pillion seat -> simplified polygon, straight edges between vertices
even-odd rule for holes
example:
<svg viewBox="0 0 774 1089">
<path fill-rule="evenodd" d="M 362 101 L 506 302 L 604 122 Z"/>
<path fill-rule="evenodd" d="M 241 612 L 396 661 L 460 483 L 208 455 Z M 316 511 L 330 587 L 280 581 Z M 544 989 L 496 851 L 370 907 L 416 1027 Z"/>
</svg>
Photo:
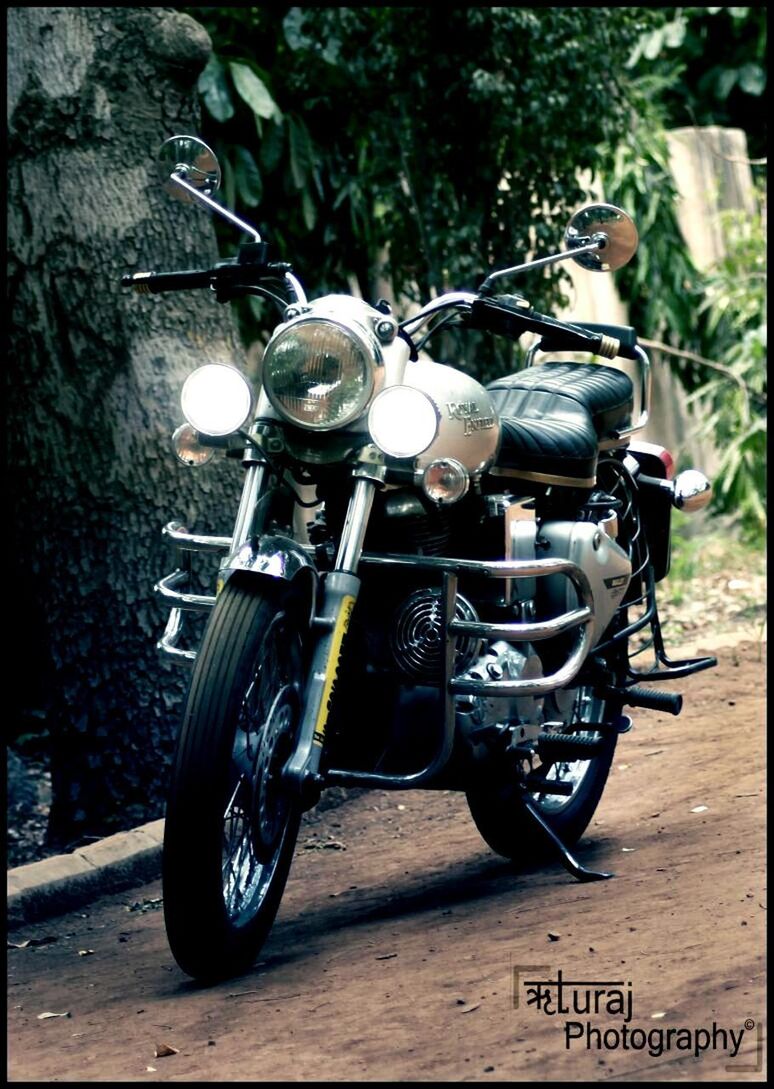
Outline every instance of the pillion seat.
<svg viewBox="0 0 774 1089">
<path fill-rule="evenodd" d="M 502 439 L 494 474 L 577 487 L 592 487 L 595 481 L 599 447 L 614 445 L 621 431 L 630 426 L 633 408 L 633 387 L 629 376 L 615 368 L 595 364 L 547 362 L 496 380 L 487 387 L 500 418 Z"/>
</svg>

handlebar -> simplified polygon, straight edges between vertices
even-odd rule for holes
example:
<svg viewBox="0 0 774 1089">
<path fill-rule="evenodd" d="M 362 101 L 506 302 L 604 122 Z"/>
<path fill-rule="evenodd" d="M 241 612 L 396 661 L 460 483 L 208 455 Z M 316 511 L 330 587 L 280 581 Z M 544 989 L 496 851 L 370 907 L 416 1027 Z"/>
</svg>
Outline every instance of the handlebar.
<svg viewBox="0 0 774 1089">
<path fill-rule="evenodd" d="M 533 310 L 527 301 L 519 296 L 478 297 L 471 307 L 470 322 L 471 327 L 485 330 L 516 339 L 526 332 L 535 332 L 541 336 L 541 350 L 546 351 L 585 351 L 611 359 L 620 356 L 636 360 L 637 337 L 634 328 L 590 323 L 586 326 L 562 322 Z"/>
<path fill-rule="evenodd" d="M 223 261 L 208 269 L 163 272 L 147 271 L 123 275 L 120 282 L 122 288 L 132 288 L 140 294 L 153 294 L 171 291 L 212 288 L 219 302 L 225 302 L 278 277 L 284 280 L 289 302 L 306 303 L 306 298 L 303 288 L 286 262 L 266 262 L 267 244 L 262 242 L 242 244 L 237 258 Z"/>
<path fill-rule="evenodd" d="M 148 271 L 125 275 L 121 277 L 121 286 L 125 288 L 132 288 L 141 294 L 152 294 L 170 291 L 203 288 L 209 287 L 213 282 L 213 276 L 214 270 L 189 270 L 187 271 L 165 272 L 158 273 Z"/>
</svg>

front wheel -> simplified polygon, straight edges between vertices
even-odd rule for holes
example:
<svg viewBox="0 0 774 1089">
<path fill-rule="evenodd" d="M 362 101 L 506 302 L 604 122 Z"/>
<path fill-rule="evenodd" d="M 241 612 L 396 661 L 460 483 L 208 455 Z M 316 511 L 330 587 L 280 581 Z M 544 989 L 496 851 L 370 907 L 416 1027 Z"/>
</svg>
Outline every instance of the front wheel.
<svg viewBox="0 0 774 1089">
<path fill-rule="evenodd" d="M 531 799 L 547 823 L 568 848 L 576 844 L 588 825 L 600 801 L 612 763 L 618 734 L 610 725 L 618 716 L 606 701 L 594 697 L 590 688 L 583 687 L 559 695 L 564 706 L 553 705 L 554 697 L 546 699 L 546 710 L 550 710 L 550 719 L 560 718 L 563 724 L 545 729 L 545 734 L 571 732 L 574 737 L 599 743 L 600 749 L 591 759 L 564 761 L 523 767 L 524 774 L 531 770 L 550 781 L 557 780 L 572 792 L 566 795 L 532 794 Z M 473 789 L 466 793 L 472 817 L 482 837 L 496 853 L 517 862 L 533 861 L 542 858 L 548 851 L 545 841 L 520 801 L 519 773 L 515 771 L 509 774 L 501 773 L 499 783 L 489 783 L 486 789 Z M 604 723 L 608 728 L 603 731 L 595 730 L 594 725 Z"/>
<path fill-rule="evenodd" d="M 284 889 L 299 828 L 300 808 L 282 787 L 281 772 L 294 747 L 299 726 L 304 677 L 302 634 L 287 586 L 266 584 L 234 576 L 219 594 L 196 661 L 175 758 L 166 814 L 162 872 L 165 922 L 170 946 L 177 963 L 187 974 L 203 980 L 223 978 L 249 969 L 271 929 Z"/>
</svg>

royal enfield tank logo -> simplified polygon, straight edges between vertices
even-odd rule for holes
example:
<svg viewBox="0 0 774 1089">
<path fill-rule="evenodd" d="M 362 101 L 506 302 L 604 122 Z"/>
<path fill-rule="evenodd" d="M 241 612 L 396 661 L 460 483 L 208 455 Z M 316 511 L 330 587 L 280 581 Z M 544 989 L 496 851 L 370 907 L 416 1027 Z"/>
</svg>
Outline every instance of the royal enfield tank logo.
<svg viewBox="0 0 774 1089">
<path fill-rule="evenodd" d="M 465 435 L 470 435 L 477 431 L 490 429 L 495 426 L 495 417 L 479 415 L 479 407 L 477 402 L 447 402 L 446 405 L 449 418 L 463 421 Z"/>
</svg>

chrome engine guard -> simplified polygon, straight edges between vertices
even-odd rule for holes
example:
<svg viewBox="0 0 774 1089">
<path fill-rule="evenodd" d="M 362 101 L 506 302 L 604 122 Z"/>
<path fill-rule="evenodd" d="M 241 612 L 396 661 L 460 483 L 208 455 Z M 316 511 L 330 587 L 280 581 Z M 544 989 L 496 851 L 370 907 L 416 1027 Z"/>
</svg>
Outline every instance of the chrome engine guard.
<svg viewBox="0 0 774 1089">
<path fill-rule="evenodd" d="M 454 618 L 458 575 L 465 574 L 497 579 L 530 578 L 562 574 L 570 579 L 578 593 L 579 607 L 545 621 L 531 622 L 493 623 L 452 619 L 448 626 L 448 638 L 454 642 L 461 635 L 511 642 L 539 642 L 576 628 L 578 637 L 565 663 L 553 673 L 538 679 L 479 680 L 455 675 L 449 678 L 449 691 L 454 694 L 497 696 L 541 696 L 569 684 L 578 673 L 590 650 L 594 615 L 593 593 L 585 572 L 571 561 L 555 558 L 531 561 L 478 561 L 449 558 L 363 553 L 360 563 L 370 567 L 413 568 L 450 576 L 453 599 L 450 616 Z M 180 647 L 185 612 L 208 612 L 215 604 L 216 596 L 185 592 L 191 577 L 190 552 L 229 553 L 232 538 L 189 533 L 179 521 L 172 521 L 164 527 L 163 534 L 177 546 L 181 553 L 180 565 L 153 588 L 170 606 L 169 619 L 156 648 L 183 664 L 193 664 L 197 651 Z M 247 564 L 250 569 L 273 575 L 271 558 L 278 553 L 275 547 L 259 554 L 267 562 Z M 222 569 L 244 568 L 246 564 L 241 552 L 225 560 Z M 304 565 L 314 572 L 311 558 L 305 562 L 298 558 L 302 547 L 296 546 L 292 576 Z M 277 546 L 277 541 L 266 542 Z"/>
<path fill-rule="evenodd" d="M 171 607 L 164 633 L 156 645 L 158 650 L 173 657 L 177 661 L 189 665 L 195 661 L 198 652 L 178 646 L 182 635 L 185 612 L 203 612 L 211 610 L 216 601 L 216 595 L 205 595 L 186 592 L 192 576 L 190 554 L 194 552 L 229 553 L 221 563 L 218 581 L 219 588 L 231 572 L 239 571 L 292 581 L 300 575 L 307 579 L 310 599 L 309 623 L 313 619 L 317 596 L 317 573 L 313 563 L 301 546 L 288 538 L 275 535 L 263 535 L 258 549 L 247 543 L 232 552 L 232 538 L 189 533 L 180 522 L 172 521 L 163 528 L 162 535 L 173 541 L 181 553 L 180 565 L 169 575 L 160 580 L 153 588 Z"/>
</svg>

